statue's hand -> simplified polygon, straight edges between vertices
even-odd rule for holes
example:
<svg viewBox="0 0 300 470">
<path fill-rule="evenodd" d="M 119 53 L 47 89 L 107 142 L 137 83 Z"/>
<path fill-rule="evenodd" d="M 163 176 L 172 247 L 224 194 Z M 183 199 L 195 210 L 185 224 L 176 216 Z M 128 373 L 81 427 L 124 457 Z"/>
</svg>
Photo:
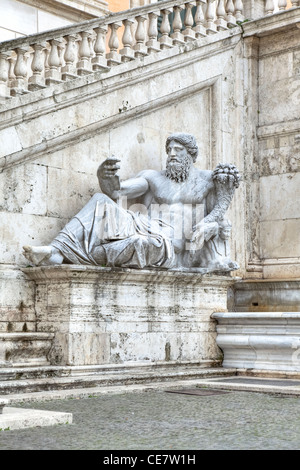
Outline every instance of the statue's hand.
<svg viewBox="0 0 300 470">
<path fill-rule="evenodd" d="M 116 192 L 120 190 L 120 180 L 118 175 L 116 174 L 120 167 L 117 163 L 121 161 L 113 155 L 104 161 L 99 167 L 97 172 L 100 185 L 103 192 L 111 197 L 116 198 Z"/>
<path fill-rule="evenodd" d="M 190 242 L 191 242 L 191 246 L 193 250 L 198 250 L 202 248 L 205 241 L 206 242 L 216 236 L 218 232 L 219 226 L 217 222 L 207 223 L 205 223 L 203 219 L 195 226 Z"/>
<path fill-rule="evenodd" d="M 213 179 L 215 183 L 217 186 L 224 185 L 231 189 L 236 188 L 240 185 L 239 184 L 241 178 L 238 170 L 236 166 L 231 164 L 225 163 L 223 164 L 219 163 L 213 172 Z"/>
</svg>

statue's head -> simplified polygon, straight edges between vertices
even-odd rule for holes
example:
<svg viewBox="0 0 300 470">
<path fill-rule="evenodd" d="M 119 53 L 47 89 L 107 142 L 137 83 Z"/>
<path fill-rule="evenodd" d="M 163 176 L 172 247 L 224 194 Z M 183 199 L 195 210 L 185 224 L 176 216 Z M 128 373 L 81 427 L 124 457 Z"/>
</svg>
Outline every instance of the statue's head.
<svg viewBox="0 0 300 470">
<path fill-rule="evenodd" d="M 232 227 L 232 225 L 229 219 L 222 219 L 219 223 L 219 234 L 220 238 L 224 240 L 228 240 L 230 238 Z"/>
<path fill-rule="evenodd" d="M 198 153 L 198 147 L 195 139 L 193 135 L 182 133 L 174 133 L 169 136 L 166 141 L 166 151 L 168 155 L 166 166 L 166 176 L 169 178 L 178 182 L 184 181 L 188 177 L 192 163 L 196 161 Z"/>
<path fill-rule="evenodd" d="M 168 148 L 171 141 L 175 141 L 185 147 L 187 151 L 192 158 L 193 162 L 195 162 L 197 158 L 198 154 L 198 148 L 196 140 L 194 136 L 190 134 L 184 133 L 173 133 L 167 138 L 166 143 L 166 151 L 168 154 Z"/>
</svg>

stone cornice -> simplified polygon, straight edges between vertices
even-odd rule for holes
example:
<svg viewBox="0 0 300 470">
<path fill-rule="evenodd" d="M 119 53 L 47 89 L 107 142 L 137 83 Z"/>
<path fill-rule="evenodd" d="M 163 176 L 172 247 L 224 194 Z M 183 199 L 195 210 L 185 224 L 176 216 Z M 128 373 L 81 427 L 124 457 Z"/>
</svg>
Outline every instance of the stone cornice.
<svg viewBox="0 0 300 470">
<path fill-rule="evenodd" d="M 280 12 L 255 20 L 243 23 L 242 22 L 243 34 L 244 38 L 252 36 L 256 36 L 261 37 L 267 36 L 276 32 L 281 32 L 295 28 L 300 24 L 300 7 L 296 7 L 286 11 Z"/>
<path fill-rule="evenodd" d="M 122 283 L 120 282 L 148 283 L 152 284 L 156 283 L 163 284 L 187 284 L 193 286 L 196 284 L 203 284 L 216 287 L 225 288 L 229 287 L 235 283 L 238 278 L 227 276 L 218 275 L 202 274 L 191 272 L 171 271 L 155 269 L 151 270 L 137 270 L 126 268 L 115 268 L 75 265 L 58 265 L 56 266 L 51 266 L 27 268 L 22 268 L 22 271 L 32 280 L 38 281 L 40 283 L 44 281 L 57 283 L 62 281 L 67 282 L 98 282 L 101 278 L 101 282 Z"/>
<path fill-rule="evenodd" d="M 49 13 L 62 16 L 66 19 L 75 23 L 86 20 L 92 19 L 96 17 L 102 16 L 108 13 L 108 3 L 104 0 L 32 0 L 18 0 L 36 8 L 49 12 Z"/>
</svg>

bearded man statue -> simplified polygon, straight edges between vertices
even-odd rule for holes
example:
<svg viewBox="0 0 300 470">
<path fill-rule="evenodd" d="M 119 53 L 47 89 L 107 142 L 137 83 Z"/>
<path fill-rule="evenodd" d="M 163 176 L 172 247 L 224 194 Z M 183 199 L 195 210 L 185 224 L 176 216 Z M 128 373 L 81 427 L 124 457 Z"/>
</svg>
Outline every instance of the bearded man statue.
<svg viewBox="0 0 300 470">
<path fill-rule="evenodd" d="M 204 267 L 199 257 L 203 246 L 212 237 L 205 228 L 222 221 L 231 201 L 240 179 L 238 171 L 234 165 L 220 163 L 214 171 L 197 169 L 194 165 L 198 155 L 198 147 L 195 139 L 191 134 L 177 133 L 169 136 L 166 141 L 167 163 L 164 171 L 146 170 L 141 172 L 133 178 L 121 182 L 117 173 L 120 168 L 118 159 L 114 157 L 107 158 L 99 167 L 97 174 L 102 193 L 95 194 L 82 210 L 68 223 L 48 246 L 24 246 L 24 256 L 35 265 L 46 265 L 66 263 L 116 267 L 177 269 L 204 272 L 214 271 L 216 266 L 213 262 Z M 124 209 L 124 199 L 139 201 L 139 211 L 135 210 L 137 205 Z M 232 269 L 237 269 L 236 263 Z"/>
</svg>

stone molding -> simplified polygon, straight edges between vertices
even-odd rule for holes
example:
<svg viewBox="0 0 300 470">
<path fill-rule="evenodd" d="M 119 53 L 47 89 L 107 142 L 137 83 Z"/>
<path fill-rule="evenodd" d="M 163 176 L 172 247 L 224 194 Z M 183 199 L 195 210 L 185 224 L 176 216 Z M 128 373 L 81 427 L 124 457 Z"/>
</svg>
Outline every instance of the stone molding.
<svg viewBox="0 0 300 470">
<path fill-rule="evenodd" d="M 223 367 L 233 367 L 247 369 L 300 372 L 300 313 L 287 312 L 285 313 L 273 312 L 239 313 L 227 312 L 229 313 L 216 313 L 211 316 L 218 322 L 217 331 L 217 343 L 224 353 Z"/>
<path fill-rule="evenodd" d="M 62 16 L 68 20 L 76 23 L 80 21 L 88 20 L 97 17 L 102 16 L 108 13 L 108 3 L 104 0 L 32 0 L 18 0 L 31 6 L 48 12 L 49 13 L 54 14 Z"/>
<path fill-rule="evenodd" d="M 268 15 L 258 19 L 243 23 L 242 25 L 243 29 L 243 37 L 247 37 L 254 36 L 261 37 L 273 34 L 280 31 L 287 30 L 287 28 L 290 32 L 292 28 L 296 28 L 300 21 L 300 7 L 291 9 L 271 15 Z"/>
<path fill-rule="evenodd" d="M 40 282 L 52 282 L 56 283 L 59 281 L 94 282 L 105 279 L 105 281 L 115 283 L 115 281 L 133 283 L 154 283 L 175 284 L 179 282 L 185 284 L 193 286 L 196 284 L 204 284 L 208 286 L 217 286 L 221 288 L 226 288 L 233 285 L 239 278 L 224 275 L 201 274 L 193 272 L 173 271 L 160 269 L 146 270 L 123 268 L 117 268 L 77 265 L 58 265 L 56 266 L 32 267 L 22 268 L 21 271 L 32 280 Z"/>
</svg>

